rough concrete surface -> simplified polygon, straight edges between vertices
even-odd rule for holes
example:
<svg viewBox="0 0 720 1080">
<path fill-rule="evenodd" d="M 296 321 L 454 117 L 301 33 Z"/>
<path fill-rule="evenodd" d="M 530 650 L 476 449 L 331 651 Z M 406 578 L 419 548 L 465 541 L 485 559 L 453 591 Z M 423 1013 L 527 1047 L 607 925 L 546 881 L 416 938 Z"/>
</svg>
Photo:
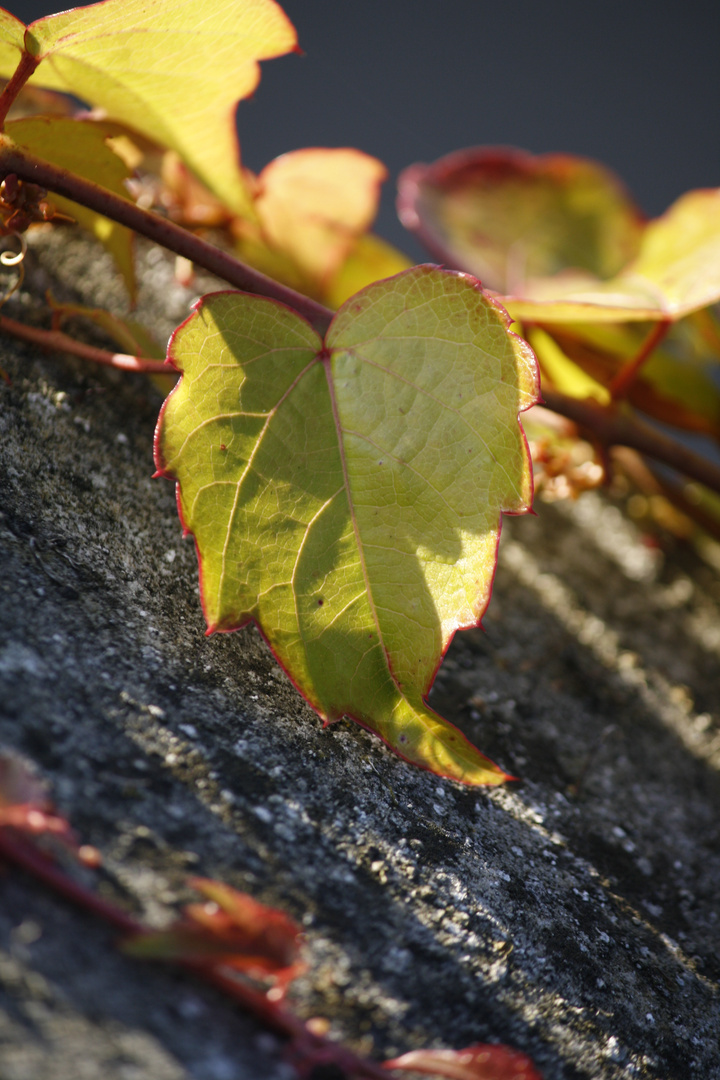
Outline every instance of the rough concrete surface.
<svg viewBox="0 0 720 1080">
<path fill-rule="evenodd" d="M 192 541 L 182 539 L 170 483 L 152 479 L 152 435 L 161 397 L 145 378 L 102 370 L 4 338 L 0 364 L 13 381 L 0 384 L 0 743 L 28 755 L 49 779 L 57 806 L 104 858 L 98 889 L 150 923 L 164 923 L 189 895 L 188 874 L 217 877 L 287 911 L 304 924 L 309 968 L 292 995 L 300 1015 L 329 1017 L 334 1035 L 381 1058 L 420 1045 L 460 1047 L 478 1041 L 504 1041 L 530 1054 L 546 1079 L 720 1078 L 719 935 L 720 581 L 716 547 L 701 554 L 670 539 L 650 548 L 616 505 L 594 493 L 573 504 L 537 504 L 538 516 L 506 521 L 493 600 L 482 631 L 458 634 L 432 692 L 431 703 L 520 781 L 494 790 L 466 788 L 411 768 L 350 721 L 324 729 L 276 666 L 255 629 L 205 638 Z M 275 1039 L 213 991 L 174 971 L 126 959 L 115 950 L 114 933 L 9 866 L 0 875 L 0 1078 L 16 1080 L 291 1080 Z M 117 306 L 123 302 L 110 268 L 89 244 L 41 232 L 34 241 L 26 286 L 6 313 L 31 319 L 43 289 Z M 166 261 L 146 252 L 143 315 L 162 337 L 187 311 L 190 295 L 174 284 Z"/>
</svg>

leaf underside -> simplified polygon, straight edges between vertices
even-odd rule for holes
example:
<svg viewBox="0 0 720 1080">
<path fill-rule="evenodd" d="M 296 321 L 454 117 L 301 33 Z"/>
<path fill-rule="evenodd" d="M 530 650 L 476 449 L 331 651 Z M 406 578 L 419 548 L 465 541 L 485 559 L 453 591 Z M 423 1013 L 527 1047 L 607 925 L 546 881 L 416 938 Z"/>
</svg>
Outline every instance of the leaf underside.
<svg viewBox="0 0 720 1080">
<path fill-rule="evenodd" d="M 171 341 L 168 356 L 183 376 L 165 404 L 158 426 L 156 457 L 159 472 L 178 481 L 180 511 L 185 528 L 194 534 L 199 555 L 202 600 L 209 631 L 234 629 L 253 619 L 296 686 L 326 722 L 347 715 L 381 736 L 401 756 L 439 774 L 470 783 L 500 783 L 507 777 L 423 701 L 455 630 L 479 623 L 489 599 L 495 564 L 501 510 L 523 512 L 532 500 L 530 460 L 517 415 L 537 399 L 535 358 L 524 342 L 507 331 L 507 315 L 483 295 L 474 278 L 420 266 L 356 293 L 338 312 L 324 340 L 298 314 L 274 302 L 235 292 L 206 296 Z"/>
<path fill-rule="evenodd" d="M 287 53 L 296 46 L 296 32 L 280 7 L 271 0 L 109 0 L 36 20 L 28 28 L 5 11 L 0 18 L 0 76 L 12 76 L 24 48 L 42 61 L 30 83 L 73 94 L 165 147 L 176 150 L 204 182 L 233 212 L 250 212 L 251 206 L 240 169 L 234 114 L 237 101 L 251 94 L 259 81 L 259 61 Z"/>
</svg>

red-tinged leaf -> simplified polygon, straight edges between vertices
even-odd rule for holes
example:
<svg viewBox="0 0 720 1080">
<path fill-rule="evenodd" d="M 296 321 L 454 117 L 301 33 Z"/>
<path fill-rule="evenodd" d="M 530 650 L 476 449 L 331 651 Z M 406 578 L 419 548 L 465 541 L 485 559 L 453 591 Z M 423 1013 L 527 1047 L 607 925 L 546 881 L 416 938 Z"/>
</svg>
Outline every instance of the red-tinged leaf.
<svg viewBox="0 0 720 1080">
<path fill-rule="evenodd" d="M 525 295 L 507 297 L 508 307 L 515 319 L 556 323 L 585 322 L 619 322 L 656 320 L 675 321 L 720 300 L 720 188 L 688 192 L 675 202 L 664 214 L 647 225 L 642 235 L 638 255 L 618 274 L 611 279 L 597 282 L 546 280 Z"/>
<path fill-rule="evenodd" d="M 129 938 L 123 944 L 124 950 L 134 956 L 151 959 L 188 961 L 229 966 L 257 978 L 275 977 L 284 986 L 303 969 L 299 956 L 299 927 L 283 912 L 265 905 L 225 884 L 208 879 L 194 878 L 189 883 L 206 898 L 207 903 L 186 905 L 182 919 L 165 931 L 156 932 L 150 931 Z"/>
<path fill-rule="evenodd" d="M 478 1044 L 461 1050 L 424 1050 L 412 1051 L 398 1058 L 384 1063 L 383 1068 L 412 1071 L 450 1080 L 542 1080 L 541 1075 L 526 1055 L 506 1047 L 490 1044 Z"/>
<path fill-rule="evenodd" d="M 681 429 L 709 435 L 720 440 L 720 390 L 714 377 L 715 356 L 710 359 L 706 350 L 699 356 L 690 320 L 682 320 L 672 327 L 664 345 L 651 353 L 625 395 L 632 405 L 653 418 Z M 566 327 L 558 325 L 551 328 L 552 338 L 558 348 L 586 373 L 586 377 L 607 387 L 628 357 L 632 357 L 642 342 L 645 331 L 639 333 L 633 324 L 610 326 L 602 324 L 597 326 L 583 325 Z M 599 394 L 577 394 L 577 387 L 565 386 L 553 379 L 558 389 L 576 396 L 594 396 L 603 401 Z M 530 332 L 529 337 L 539 356 L 543 349 Z"/>
<path fill-rule="evenodd" d="M 522 151 L 499 148 L 479 148 L 456 152 L 428 166 L 415 165 L 400 175 L 398 212 L 404 225 L 418 234 L 431 252 L 447 263 L 475 274 L 486 286 L 501 293 L 522 296 L 531 295 L 537 281 L 576 270 L 596 279 L 608 278 L 622 269 L 638 251 L 643 219 L 619 180 L 605 167 L 596 162 L 566 154 L 549 154 L 536 157 Z"/>
<path fill-rule="evenodd" d="M 489 600 L 502 511 L 524 512 L 532 497 L 531 464 L 517 415 L 537 400 L 537 369 L 530 348 L 508 330 L 506 313 L 485 296 L 474 279 L 425 265 L 370 286 L 343 304 L 323 340 L 298 314 L 275 302 L 234 292 L 206 297 L 170 342 L 169 358 L 184 375 L 165 405 L 157 428 L 156 457 L 159 473 L 178 480 L 181 520 L 195 536 L 200 561 L 202 603 L 210 631 L 235 629 L 253 618 L 300 691 L 327 722 L 347 715 L 381 736 L 400 756 L 435 773 L 473 784 L 505 782 L 507 775 L 474 748 L 461 733 L 426 705 L 425 697 L 455 630 L 478 624 Z"/>
<path fill-rule="evenodd" d="M 513 319 L 547 323 L 677 320 L 720 299 L 720 189 L 692 191 L 681 197 L 664 215 L 646 225 L 615 176 L 596 163 L 568 155 L 533 156 L 518 151 L 479 149 L 459 152 L 428 166 L 413 166 L 400 177 L 399 213 L 404 224 L 417 233 L 442 261 L 480 276 L 485 285 L 498 291 Z"/>
<path fill-rule="evenodd" d="M 385 167 L 376 159 L 353 149 L 308 148 L 284 155 L 269 164 L 252 183 L 255 216 L 234 219 L 230 227 L 236 240 L 239 257 L 264 273 L 335 308 L 366 285 L 409 268 L 412 263 L 392 247 L 366 232 L 376 214 L 380 185 L 386 175 Z"/>
</svg>

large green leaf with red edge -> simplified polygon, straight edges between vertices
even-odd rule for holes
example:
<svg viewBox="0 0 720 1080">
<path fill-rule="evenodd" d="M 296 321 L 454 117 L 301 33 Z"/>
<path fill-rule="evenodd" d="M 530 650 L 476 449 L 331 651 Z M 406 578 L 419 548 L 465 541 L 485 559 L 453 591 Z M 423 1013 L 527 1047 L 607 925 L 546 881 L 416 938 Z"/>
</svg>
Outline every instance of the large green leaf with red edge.
<svg viewBox="0 0 720 1080">
<path fill-rule="evenodd" d="M 124 182 L 131 172 L 122 160 L 107 143 L 110 131 L 101 124 L 80 122 L 66 117 L 32 117 L 10 122 L 6 126 L 6 133 L 14 142 L 55 165 L 95 182 L 123 197 L 128 197 Z M 68 199 L 53 194 L 52 203 L 62 212 L 67 214 L 95 235 L 112 255 L 131 295 L 135 294 L 135 279 L 133 259 L 133 234 L 129 229 Z"/>
<path fill-rule="evenodd" d="M 445 262 L 478 275 L 486 285 L 501 293 L 511 315 L 518 320 L 548 323 L 677 320 L 720 299 L 720 189 L 692 191 L 679 198 L 664 215 L 645 226 L 617 180 L 600 166 L 572 156 L 549 155 L 537 158 L 519 152 L 477 151 L 455 154 L 428 167 L 415 166 L 400 177 L 400 216 Z"/>
<path fill-rule="evenodd" d="M 543 1080 L 531 1059 L 522 1053 L 501 1045 L 487 1044 L 477 1044 L 460 1050 L 426 1049 L 411 1051 L 398 1058 L 385 1062 L 382 1068 L 411 1071 L 449 1080 Z"/>
<path fill-rule="evenodd" d="M 74 94 L 165 147 L 176 150 L 201 179 L 235 212 L 251 212 L 251 204 L 241 175 L 234 117 L 236 103 L 251 94 L 259 81 L 258 61 L 281 55 L 297 47 L 295 30 L 275 0 L 108 0 L 36 20 L 28 28 L 5 11 L 0 18 L 0 76 L 12 76 L 23 50 L 41 61 L 32 79 L 35 84 Z"/>
<path fill-rule="evenodd" d="M 303 317 L 276 302 L 236 292 L 206 296 L 171 341 L 168 357 L 183 375 L 161 411 L 156 443 L 158 472 L 177 480 L 182 523 L 195 536 L 200 562 L 202 600 L 209 631 L 234 629 L 253 619 L 297 687 L 326 722 L 347 715 L 381 736 L 401 756 L 434 772 L 469 783 L 499 783 L 508 777 L 424 702 L 436 670 L 456 629 L 478 624 L 489 599 L 496 558 L 500 511 L 525 511 L 533 495 L 530 461 L 517 414 L 537 400 L 537 370 L 530 348 L 507 329 L 507 316 L 470 277 L 423 265 L 367 287 L 340 307 L 323 341 Z"/>
<path fill-rule="evenodd" d="M 478 149 L 454 153 L 429 166 L 412 166 L 399 179 L 399 213 L 404 225 L 416 232 L 436 256 L 479 277 L 485 286 L 504 294 L 525 295 L 537 281 L 576 269 L 599 279 L 613 276 L 637 253 L 643 220 L 618 179 L 609 170 L 594 161 L 565 154 L 532 155 L 515 149 Z"/>
</svg>

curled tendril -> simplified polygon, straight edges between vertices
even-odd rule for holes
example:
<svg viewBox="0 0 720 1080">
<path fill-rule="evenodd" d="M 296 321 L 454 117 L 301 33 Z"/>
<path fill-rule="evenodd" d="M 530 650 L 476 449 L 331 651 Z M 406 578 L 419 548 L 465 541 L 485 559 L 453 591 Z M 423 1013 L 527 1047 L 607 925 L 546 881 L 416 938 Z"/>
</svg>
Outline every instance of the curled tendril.
<svg viewBox="0 0 720 1080">
<path fill-rule="evenodd" d="M 21 286 L 24 279 L 24 260 L 27 253 L 27 243 L 24 235 L 17 233 L 8 234 L 20 242 L 20 252 L 4 251 L 0 252 L 0 266 L 11 268 L 17 268 L 17 275 L 13 283 L 7 287 L 4 293 L 0 298 L 0 307 L 2 307 L 7 301 Z"/>
</svg>

